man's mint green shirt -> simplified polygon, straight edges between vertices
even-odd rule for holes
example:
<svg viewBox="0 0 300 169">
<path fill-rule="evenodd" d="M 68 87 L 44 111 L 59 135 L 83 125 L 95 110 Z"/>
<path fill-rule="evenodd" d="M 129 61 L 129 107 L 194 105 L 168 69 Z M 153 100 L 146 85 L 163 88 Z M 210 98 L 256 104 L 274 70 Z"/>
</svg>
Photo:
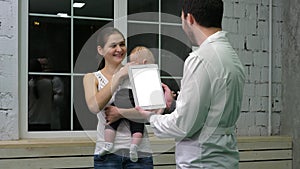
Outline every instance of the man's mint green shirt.
<svg viewBox="0 0 300 169">
<path fill-rule="evenodd" d="M 183 77 L 181 83 L 181 90 L 176 102 L 176 108 L 171 114 L 161 115 L 152 115 L 150 118 L 150 123 L 153 128 L 155 135 L 162 138 L 171 137 L 175 138 L 176 142 L 176 160 L 177 168 L 183 169 L 188 168 L 223 169 L 238 169 L 239 155 L 236 143 L 235 126 L 240 113 L 245 76 L 244 69 L 238 56 L 228 41 L 225 31 L 219 31 L 209 37 L 193 52 L 189 55 L 184 64 Z"/>
</svg>

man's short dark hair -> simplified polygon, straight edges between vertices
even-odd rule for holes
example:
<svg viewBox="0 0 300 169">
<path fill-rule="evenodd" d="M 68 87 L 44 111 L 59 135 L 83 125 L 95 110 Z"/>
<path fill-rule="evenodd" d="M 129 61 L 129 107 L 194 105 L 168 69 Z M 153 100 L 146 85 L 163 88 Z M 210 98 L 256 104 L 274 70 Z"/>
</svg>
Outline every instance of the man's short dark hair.
<svg viewBox="0 0 300 169">
<path fill-rule="evenodd" d="M 222 27 L 223 9 L 223 1 L 221 0 L 181 0 L 183 1 L 182 10 L 184 14 L 184 17 L 186 17 L 188 13 L 192 14 L 199 25 L 206 27 L 215 27 L 220 28 Z"/>
</svg>

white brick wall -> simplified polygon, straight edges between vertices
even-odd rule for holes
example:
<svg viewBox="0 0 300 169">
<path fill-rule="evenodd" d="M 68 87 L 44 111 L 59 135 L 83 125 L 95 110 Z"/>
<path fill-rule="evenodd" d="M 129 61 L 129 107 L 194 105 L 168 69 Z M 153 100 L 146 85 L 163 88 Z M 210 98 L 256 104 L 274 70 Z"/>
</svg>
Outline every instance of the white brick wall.
<svg viewBox="0 0 300 169">
<path fill-rule="evenodd" d="M 17 26 L 18 6 L 16 0 L 6 0 L 4 1 L 0 1 L 0 83 L 0 140 L 7 140 L 18 139 L 18 77 L 18 36 L 17 32 L 18 24 Z"/>
<path fill-rule="evenodd" d="M 242 105 L 242 112 L 237 125 L 237 131 L 239 135 L 268 135 L 268 97 L 269 65 L 269 0 L 224 0 L 224 12 L 223 29 L 229 32 L 228 35 L 229 39 L 241 58 L 246 70 L 246 81 Z M 283 24 L 282 17 L 282 2 L 279 0 L 274 0 L 273 9 L 273 34 L 272 38 L 273 42 L 273 55 L 272 96 L 272 112 L 273 110 L 272 117 L 275 120 L 272 124 L 272 130 L 273 134 L 279 134 L 281 105 L 281 61 L 282 56 L 281 53 L 283 44 L 282 39 L 283 34 L 282 29 Z"/>
</svg>

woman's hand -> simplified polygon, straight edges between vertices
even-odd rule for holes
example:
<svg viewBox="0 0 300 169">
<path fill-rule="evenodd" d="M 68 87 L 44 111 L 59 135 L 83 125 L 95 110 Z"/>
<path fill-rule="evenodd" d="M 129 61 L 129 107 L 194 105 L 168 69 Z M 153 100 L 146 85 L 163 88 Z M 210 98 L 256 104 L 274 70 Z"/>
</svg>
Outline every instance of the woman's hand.
<svg viewBox="0 0 300 169">
<path fill-rule="evenodd" d="M 119 71 L 114 74 L 114 76 L 119 77 L 117 78 L 123 79 L 128 76 L 128 69 L 130 65 L 133 65 L 137 63 L 134 62 L 130 62 L 126 63 L 122 68 L 121 67 Z"/>
<path fill-rule="evenodd" d="M 127 76 L 128 78 L 128 68 L 129 66 L 134 64 L 134 62 L 130 62 L 126 64 L 115 73 L 114 73 L 110 82 L 109 81 L 110 90 L 111 94 L 115 92 L 118 87 Z"/>
<path fill-rule="evenodd" d="M 120 119 L 121 117 L 122 119 L 122 114 L 121 116 L 119 109 L 117 107 L 113 106 L 109 106 L 105 108 L 106 120 L 108 125 Z"/>
</svg>

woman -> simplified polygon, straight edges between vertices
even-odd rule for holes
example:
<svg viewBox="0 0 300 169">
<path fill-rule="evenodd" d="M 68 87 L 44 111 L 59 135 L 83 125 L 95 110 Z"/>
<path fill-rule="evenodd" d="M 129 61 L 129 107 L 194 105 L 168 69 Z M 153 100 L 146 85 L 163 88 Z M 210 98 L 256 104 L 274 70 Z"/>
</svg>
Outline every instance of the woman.
<svg viewBox="0 0 300 169">
<path fill-rule="evenodd" d="M 120 109 L 113 106 L 109 106 L 114 100 L 115 93 L 122 82 L 128 75 L 128 66 L 132 63 L 128 63 L 124 67 L 121 63 L 126 55 L 127 49 L 125 43 L 125 39 L 121 32 L 116 29 L 111 27 L 107 27 L 100 31 L 97 38 L 97 52 L 104 57 L 100 64 L 97 72 L 89 73 L 85 75 L 83 81 L 86 101 L 90 111 L 97 114 L 98 120 L 97 133 L 97 137 L 94 160 L 94 165 L 95 169 L 128 169 L 132 168 L 151 169 L 153 168 L 153 162 L 151 154 L 150 142 L 147 138 L 147 133 L 143 132 L 145 137 L 142 142 L 138 151 L 138 162 L 132 162 L 129 157 L 129 149 L 131 141 L 131 134 L 129 129 L 129 125 L 127 121 L 121 123 L 117 130 L 114 145 L 109 153 L 104 155 L 99 155 L 99 153 L 104 147 L 104 131 L 106 123 L 105 109 L 109 109 L 111 111 L 116 111 L 124 117 L 137 117 L 138 114 L 134 108 L 130 109 Z"/>
</svg>

